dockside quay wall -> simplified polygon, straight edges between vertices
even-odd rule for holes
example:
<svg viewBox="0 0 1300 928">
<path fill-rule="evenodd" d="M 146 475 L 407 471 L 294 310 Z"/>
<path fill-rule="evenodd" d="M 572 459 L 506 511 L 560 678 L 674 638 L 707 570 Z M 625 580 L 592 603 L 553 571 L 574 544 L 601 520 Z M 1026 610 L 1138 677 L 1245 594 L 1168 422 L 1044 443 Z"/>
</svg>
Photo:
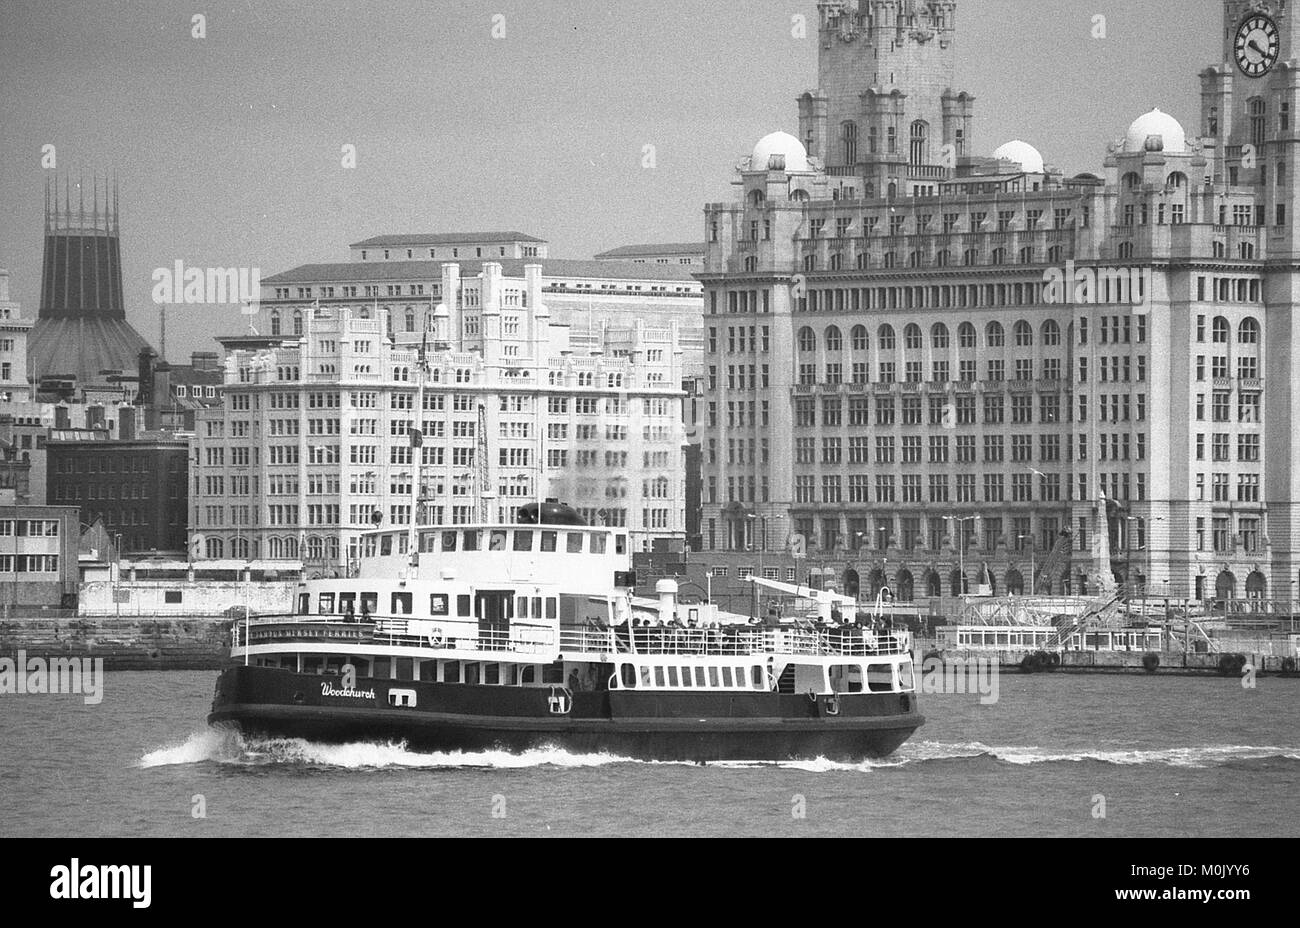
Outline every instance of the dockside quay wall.
<svg viewBox="0 0 1300 928">
<path fill-rule="evenodd" d="M 219 668 L 227 661 L 229 652 L 231 619 L 216 616 L 180 618 L 17 618 L 0 621 L 0 656 L 13 657 L 21 650 L 29 657 L 54 658 L 58 657 L 103 658 L 105 670 L 206 670 Z"/>
</svg>

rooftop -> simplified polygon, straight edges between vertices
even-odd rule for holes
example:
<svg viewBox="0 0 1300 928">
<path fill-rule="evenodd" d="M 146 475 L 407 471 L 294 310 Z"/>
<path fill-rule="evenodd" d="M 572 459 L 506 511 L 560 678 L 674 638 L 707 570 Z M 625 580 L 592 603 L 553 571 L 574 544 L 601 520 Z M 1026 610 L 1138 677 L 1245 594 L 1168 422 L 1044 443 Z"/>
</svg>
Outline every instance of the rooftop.
<svg viewBox="0 0 1300 928">
<path fill-rule="evenodd" d="M 626 245 L 605 251 L 595 256 L 598 259 L 603 259 L 639 256 L 674 255 L 687 253 L 703 255 L 707 250 L 707 244 L 703 242 L 693 242 L 689 243 L 658 243 Z"/>
<path fill-rule="evenodd" d="M 400 247 L 426 245 L 449 245 L 463 243 L 507 243 L 516 242 L 545 243 L 546 240 L 515 231 L 494 231 L 487 232 L 408 234 L 384 235 L 374 237 L 352 244 L 351 248 L 375 246 L 393 246 Z"/>
<path fill-rule="evenodd" d="M 527 265 L 541 265 L 545 279 L 575 279 L 695 282 L 695 278 L 685 266 L 640 264 L 624 262 L 531 258 L 527 259 L 499 259 L 493 262 L 477 261 L 416 261 L 348 262 L 305 265 L 262 279 L 263 286 L 273 285 L 411 280 L 441 280 L 443 264 L 460 265 L 462 277 L 472 277 L 480 273 L 485 263 L 498 263 L 506 277 L 522 278 Z"/>
</svg>

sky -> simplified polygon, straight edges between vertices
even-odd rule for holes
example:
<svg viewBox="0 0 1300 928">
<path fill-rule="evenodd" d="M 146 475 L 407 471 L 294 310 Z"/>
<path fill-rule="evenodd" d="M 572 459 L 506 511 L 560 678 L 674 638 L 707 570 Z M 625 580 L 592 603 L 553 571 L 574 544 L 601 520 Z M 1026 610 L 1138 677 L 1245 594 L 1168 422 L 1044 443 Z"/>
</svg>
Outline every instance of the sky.
<svg viewBox="0 0 1300 928">
<path fill-rule="evenodd" d="M 796 96 L 816 83 L 816 6 L 814 0 L 489 0 L 225 0 L 0 0 L 0 265 L 11 272 L 11 296 L 34 318 L 39 300 L 46 145 L 53 145 L 59 171 L 115 171 L 120 181 L 125 298 L 131 323 L 157 347 L 160 314 L 151 297 L 155 268 L 257 267 L 265 277 L 305 263 L 347 260 L 349 243 L 382 233 L 516 230 L 545 238 L 552 257 L 583 258 L 625 243 L 703 240 L 703 204 L 731 199 L 734 168 L 762 135 L 778 129 L 797 134 Z M 1220 56 L 1221 0 L 959 0 L 957 88 L 976 95 L 975 151 L 986 155 L 1007 139 L 1024 138 L 1067 173 L 1100 172 L 1106 148 L 1138 115 L 1158 106 L 1195 131 L 1199 72 Z M 237 307 L 181 305 L 168 309 L 168 359 L 217 348 L 211 337 L 247 330 Z M 356 167 L 343 167 L 344 145 L 356 146 Z M 206 37 L 194 38 L 193 15 L 203 14 Z M 796 37 L 793 16 L 808 19 L 808 36 Z M 1106 16 L 1106 37 L 1093 38 L 1097 14 Z"/>
</svg>

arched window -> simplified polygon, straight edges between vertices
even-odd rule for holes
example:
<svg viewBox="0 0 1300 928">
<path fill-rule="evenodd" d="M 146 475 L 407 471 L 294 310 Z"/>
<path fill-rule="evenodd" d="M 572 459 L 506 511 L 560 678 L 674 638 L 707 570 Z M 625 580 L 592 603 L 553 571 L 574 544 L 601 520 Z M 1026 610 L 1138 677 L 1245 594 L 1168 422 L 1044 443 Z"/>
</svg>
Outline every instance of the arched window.
<svg viewBox="0 0 1300 928">
<path fill-rule="evenodd" d="M 915 166 L 923 165 L 928 163 L 928 140 L 929 128 L 928 123 L 922 120 L 917 120 L 911 124 L 910 138 L 909 163 Z"/>
<path fill-rule="evenodd" d="M 1126 190 L 1135 190 L 1141 186 L 1141 176 L 1135 172 L 1128 172 L 1123 177 L 1121 183 L 1122 187 Z"/>
<path fill-rule="evenodd" d="M 814 352 L 816 349 L 816 339 L 815 334 L 811 328 L 806 326 L 800 329 L 798 336 L 798 348 L 800 352 Z"/>
<path fill-rule="evenodd" d="M 858 146 L 858 127 L 856 123 L 851 121 L 845 121 L 841 127 L 841 136 L 843 160 L 845 165 L 851 167 L 857 164 Z"/>
<path fill-rule="evenodd" d="M 802 189 L 796 189 L 791 192 L 790 197 L 791 201 L 796 202 L 807 202 L 809 199 L 809 195 L 807 191 Z"/>
<path fill-rule="evenodd" d="M 1239 343 L 1253 345 L 1259 343 L 1260 335 L 1260 326 L 1256 319 L 1252 317 L 1248 317 L 1243 320 L 1239 326 L 1237 339 Z"/>
<path fill-rule="evenodd" d="M 950 345 L 950 334 L 947 326 L 942 323 L 936 323 L 932 328 L 932 347 L 936 349 L 947 349 Z"/>
<path fill-rule="evenodd" d="M 1118 249 L 1118 254 L 1119 258 L 1125 260 L 1132 259 L 1134 254 L 1134 243 L 1126 241 L 1120 243 Z"/>
<path fill-rule="evenodd" d="M 1049 319 L 1042 325 L 1042 334 L 1043 344 L 1048 347 L 1058 347 L 1061 343 L 1061 332 L 1058 323 L 1054 320 Z"/>
<path fill-rule="evenodd" d="M 209 538 L 206 542 L 206 557 L 216 559 L 223 557 L 223 541 L 219 538 Z"/>
<path fill-rule="evenodd" d="M 301 310 L 295 310 L 293 316 L 293 335 L 298 336 L 303 334 L 303 318 Z"/>
<path fill-rule="evenodd" d="M 940 250 L 936 255 L 935 264 L 939 267 L 948 267 L 951 263 L 951 252 L 947 250 Z"/>
<path fill-rule="evenodd" d="M 1006 256 L 1006 250 L 1000 247 L 994 249 L 991 256 L 991 263 L 994 265 L 1001 265 L 1005 264 Z"/>
<path fill-rule="evenodd" d="M 745 271 L 751 273 L 757 271 L 758 265 L 758 256 L 750 255 L 745 257 L 744 266 Z"/>
<path fill-rule="evenodd" d="M 895 598 L 898 602 L 907 603 L 913 602 L 915 598 L 915 584 L 913 576 L 910 571 L 903 569 L 897 575 L 895 594 Z"/>
<path fill-rule="evenodd" d="M 1027 321 L 1021 320 L 1016 323 L 1014 327 L 1014 334 L 1016 347 L 1032 347 L 1033 343 L 1033 335 L 1032 328 Z"/>
<path fill-rule="evenodd" d="M 1230 324 L 1226 318 L 1220 316 L 1213 319 L 1212 338 L 1214 343 L 1226 344 L 1229 340 L 1230 334 Z"/>
<path fill-rule="evenodd" d="M 856 351 L 866 351 L 869 347 L 869 339 L 868 332 L 865 326 L 857 325 L 851 330 L 852 349 Z"/>
<path fill-rule="evenodd" d="M 909 267 L 916 268 L 922 265 L 924 258 L 924 253 L 919 250 L 914 250 L 909 255 L 908 263 Z"/>
<path fill-rule="evenodd" d="M 914 350 L 922 349 L 923 344 L 923 337 L 920 327 L 914 323 L 905 326 L 904 335 L 905 349 Z"/>
<path fill-rule="evenodd" d="M 271 336 L 277 336 L 281 335 L 281 319 L 279 311 L 273 311 L 270 318 Z"/>
<path fill-rule="evenodd" d="M 892 326 L 886 324 L 881 326 L 878 331 L 878 338 L 880 345 L 880 350 L 885 351 L 891 351 L 896 349 L 896 336 L 895 331 Z"/>
<path fill-rule="evenodd" d="M 897 263 L 897 255 L 893 252 L 889 252 L 884 255 L 883 264 L 884 268 L 894 268 Z"/>
<path fill-rule="evenodd" d="M 995 321 L 989 323 L 986 329 L 986 339 L 988 347 L 1005 347 L 1005 335 L 1003 327 L 1000 323 Z"/>
<path fill-rule="evenodd" d="M 826 329 L 824 334 L 826 350 L 829 352 L 838 352 L 842 351 L 843 345 L 843 339 L 841 331 L 838 327 L 832 325 Z"/>
<path fill-rule="evenodd" d="M 896 198 L 897 194 L 897 186 L 896 182 L 889 182 L 887 189 L 887 199 L 892 200 Z"/>
<path fill-rule="evenodd" d="M 942 583 L 940 575 L 934 569 L 927 572 L 925 580 L 926 588 L 926 595 L 930 597 L 938 597 L 942 595 Z"/>
<path fill-rule="evenodd" d="M 755 189 L 749 193 L 749 201 L 752 206 L 760 206 L 766 201 L 766 195 L 764 191 L 760 189 Z"/>
<path fill-rule="evenodd" d="M 1188 183 L 1187 177 L 1184 173 L 1175 171 L 1170 174 L 1167 179 L 1167 186 L 1174 189 L 1178 189 L 1185 188 Z"/>
<path fill-rule="evenodd" d="M 843 258 L 842 254 L 837 252 L 832 254 L 830 257 L 830 270 L 842 270 Z"/>
<path fill-rule="evenodd" d="M 869 268 L 869 257 L 867 252 L 863 251 L 857 254 L 856 259 L 856 267 L 861 270 Z"/>
<path fill-rule="evenodd" d="M 1019 252 L 1019 263 L 1024 264 L 1029 264 L 1033 263 L 1034 257 L 1034 250 L 1032 246 L 1023 246 Z"/>
<path fill-rule="evenodd" d="M 973 266 L 978 264 L 979 258 L 979 250 L 971 247 L 970 249 L 966 249 L 963 255 L 963 262 L 965 266 Z"/>
<path fill-rule="evenodd" d="M 965 349 L 973 349 L 977 347 L 977 335 L 975 327 L 970 322 L 964 322 L 960 324 L 958 331 L 958 337 L 959 347 Z"/>
</svg>

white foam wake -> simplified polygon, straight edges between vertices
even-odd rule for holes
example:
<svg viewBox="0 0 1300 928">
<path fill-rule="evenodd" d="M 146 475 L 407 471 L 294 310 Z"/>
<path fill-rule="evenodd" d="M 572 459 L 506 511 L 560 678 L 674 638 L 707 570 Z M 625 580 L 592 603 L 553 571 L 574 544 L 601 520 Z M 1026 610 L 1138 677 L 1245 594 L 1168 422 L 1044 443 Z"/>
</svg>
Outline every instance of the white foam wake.
<svg viewBox="0 0 1300 928">
<path fill-rule="evenodd" d="M 985 756 L 1018 766 L 1043 763 L 1078 762 L 1092 761 L 1122 766 L 1150 764 L 1177 767 L 1200 768 L 1218 766 L 1234 762 L 1276 758 L 1290 760 L 1300 760 L 1300 748 L 1286 748 L 1274 746 L 1222 745 L 1185 746 L 1149 749 L 1110 749 L 1098 748 L 1074 750 L 1047 749 L 1034 746 L 991 746 L 976 742 L 949 744 L 923 741 L 904 745 L 894 757 L 911 762 L 967 758 Z"/>
<path fill-rule="evenodd" d="M 589 768 L 618 764 L 694 765 L 677 762 L 646 762 L 610 754 L 576 754 L 557 748 L 538 749 L 519 754 L 502 751 L 422 753 L 410 750 L 404 742 L 326 744 L 297 739 L 249 739 L 233 731 L 206 729 L 190 734 L 184 741 L 154 749 L 139 759 L 138 766 L 148 768 L 209 762 L 247 766 L 284 764 L 352 769 L 515 769 L 544 767 Z M 734 770 L 776 768 L 812 773 L 866 772 L 931 762 L 984 757 L 1018 766 L 1046 763 L 1077 763 L 1090 761 L 1125 766 L 1146 764 L 1193 768 L 1213 767 L 1239 761 L 1270 759 L 1300 760 L 1300 748 L 1265 746 L 1212 745 L 1143 749 L 1095 748 L 1075 750 L 1047 749 L 1034 746 L 991 746 L 978 742 L 953 742 L 911 741 L 887 758 L 848 764 L 824 759 L 773 762 L 739 761 L 713 762 L 705 766 Z"/>
</svg>

